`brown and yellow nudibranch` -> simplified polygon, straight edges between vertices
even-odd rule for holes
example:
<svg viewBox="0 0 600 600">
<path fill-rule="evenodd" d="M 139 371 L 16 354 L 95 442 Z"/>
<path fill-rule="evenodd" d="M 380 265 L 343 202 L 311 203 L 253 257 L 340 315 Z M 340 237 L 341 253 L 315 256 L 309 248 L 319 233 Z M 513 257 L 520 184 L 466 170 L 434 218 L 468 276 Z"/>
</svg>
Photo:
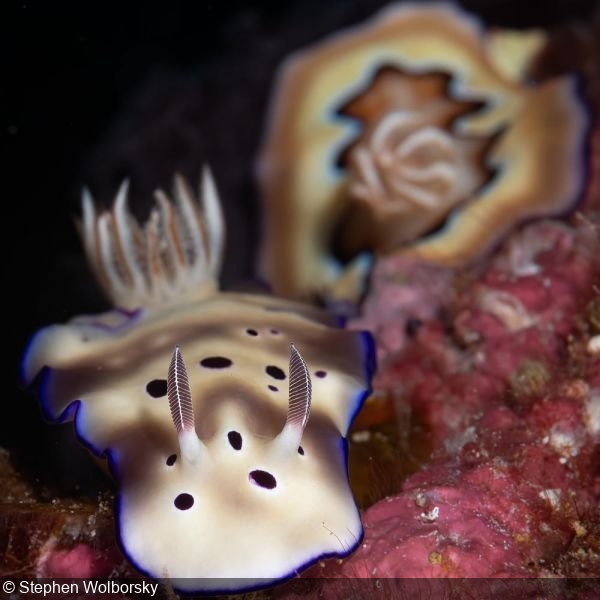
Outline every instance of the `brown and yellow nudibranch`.
<svg viewBox="0 0 600 600">
<path fill-rule="evenodd" d="M 200 204 L 182 178 L 175 177 L 175 203 L 160 191 L 148 221 L 142 228 L 127 209 L 127 186 L 121 186 L 112 210 L 97 214 L 89 192 L 84 192 L 81 230 L 88 261 L 116 309 L 101 315 L 79 317 L 66 324 L 48 327 L 34 336 L 23 363 L 24 377 L 29 382 L 39 377 L 45 415 L 54 422 L 73 420 L 77 434 L 96 456 L 106 458 L 118 485 L 116 512 L 120 543 L 125 554 L 139 570 L 154 577 L 171 579 L 175 588 L 184 591 L 230 591 L 260 587 L 290 576 L 324 555 L 346 555 L 356 547 L 362 535 L 361 520 L 348 483 L 345 435 L 365 396 L 373 366 L 370 337 L 336 328 L 331 316 L 310 306 L 275 298 L 217 291 L 217 281 L 223 245 L 224 222 L 212 177 L 204 173 Z"/>
<path fill-rule="evenodd" d="M 258 176 L 264 200 L 266 227 L 259 268 L 277 293 L 292 297 L 305 297 L 317 293 L 336 294 L 336 288 L 350 283 L 360 263 L 342 266 L 365 250 L 383 253 L 394 251 L 412 252 L 443 265 L 463 264 L 491 246 L 514 225 L 529 218 L 568 211 L 579 196 L 584 177 L 583 154 L 587 116 L 572 77 L 560 77 L 537 83 L 526 81 L 526 70 L 546 40 L 542 32 L 484 31 L 481 24 L 452 5 L 401 4 L 388 7 L 366 24 L 338 33 L 311 48 L 296 53 L 285 61 L 279 74 L 266 135 L 258 163 Z"/>
</svg>

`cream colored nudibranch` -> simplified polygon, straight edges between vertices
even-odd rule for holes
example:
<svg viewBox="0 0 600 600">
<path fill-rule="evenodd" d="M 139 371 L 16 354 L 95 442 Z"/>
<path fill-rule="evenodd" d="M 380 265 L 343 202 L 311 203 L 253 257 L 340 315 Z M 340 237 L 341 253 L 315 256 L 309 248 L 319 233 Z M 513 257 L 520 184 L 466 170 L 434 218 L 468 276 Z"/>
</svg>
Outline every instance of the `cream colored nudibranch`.
<svg viewBox="0 0 600 600">
<path fill-rule="evenodd" d="M 48 327 L 35 335 L 23 361 L 24 376 L 29 383 L 42 373 L 42 406 L 48 419 L 59 422 L 73 419 L 78 436 L 99 456 L 106 456 L 117 483 L 116 516 L 122 550 L 140 571 L 159 578 L 169 577 L 181 591 L 230 591 L 260 587 L 287 578 L 324 555 L 346 555 L 356 547 L 362 535 L 361 521 L 348 484 L 345 435 L 367 392 L 373 362 L 369 336 L 336 328 L 333 317 L 311 306 L 265 296 L 219 292 L 216 283 L 222 256 L 224 232 L 223 217 L 211 174 L 204 171 L 199 203 L 181 176 L 175 177 L 174 202 L 161 192 L 146 224 L 141 226 L 127 210 L 127 185 L 121 186 L 112 210 L 97 214 L 89 192 L 84 191 L 81 231 L 88 261 L 115 309 L 105 314 L 75 318 L 67 324 Z"/>
</svg>

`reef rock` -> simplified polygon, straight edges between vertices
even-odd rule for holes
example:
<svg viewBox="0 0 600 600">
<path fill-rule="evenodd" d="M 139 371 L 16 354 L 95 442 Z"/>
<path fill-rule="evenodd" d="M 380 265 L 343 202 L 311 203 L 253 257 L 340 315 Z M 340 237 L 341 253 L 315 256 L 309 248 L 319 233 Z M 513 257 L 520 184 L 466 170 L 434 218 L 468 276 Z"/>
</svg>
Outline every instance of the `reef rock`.
<svg viewBox="0 0 600 600">
<path fill-rule="evenodd" d="M 378 340 L 380 367 L 374 386 L 379 397 L 387 397 L 398 415 L 407 415 L 430 431 L 433 450 L 431 461 L 405 480 L 400 491 L 377 502 L 364 513 L 365 537 L 359 550 L 346 561 L 324 563 L 313 568 L 306 576 L 327 579 L 322 585 L 310 584 L 319 597 L 341 597 L 355 585 L 370 586 L 369 592 L 435 594 L 430 581 L 397 582 L 388 578 L 522 578 L 600 575 L 597 526 L 600 491 L 600 353 L 595 342 L 600 331 L 600 238 L 597 220 L 578 214 L 570 223 L 543 220 L 514 233 L 502 248 L 475 272 L 443 270 L 435 281 L 427 280 L 432 266 L 409 264 L 410 279 L 389 276 L 408 259 L 388 257 L 376 267 L 373 283 L 360 324 L 369 323 Z M 547 597 L 562 597 L 567 582 L 543 589 Z M 533 584 L 524 580 L 518 589 L 514 584 L 503 587 L 507 597 Z M 497 584 L 492 579 L 481 580 L 479 592 L 490 593 Z M 394 323 L 392 336 L 386 322 Z M 358 585 L 356 578 L 369 578 Z"/>
</svg>

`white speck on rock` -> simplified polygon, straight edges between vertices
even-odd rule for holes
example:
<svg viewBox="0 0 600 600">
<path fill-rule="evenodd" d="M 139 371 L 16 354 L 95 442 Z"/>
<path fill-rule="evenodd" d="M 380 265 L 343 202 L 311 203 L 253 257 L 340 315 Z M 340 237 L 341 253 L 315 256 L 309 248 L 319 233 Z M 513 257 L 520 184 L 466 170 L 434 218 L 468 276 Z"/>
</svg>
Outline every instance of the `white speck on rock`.
<svg viewBox="0 0 600 600">
<path fill-rule="evenodd" d="M 519 298 L 507 292 L 490 289 L 486 289 L 478 294 L 476 299 L 478 307 L 484 312 L 488 313 L 494 316 L 511 332 L 516 332 L 529 327 L 536 323 L 536 319 L 530 315 L 525 307 L 521 302 Z"/>
<path fill-rule="evenodd" d="M 437 520 L 438 519 L 440 510 L 438 506 L 434 506 L 431 510 L 426 513 L 421 513 L 420 517 L 422 521 L 427 522 L 433 522 Z"/>
<path fill-rule="evenodd" d="M 560 499 L 562 492 L 562 490 L 558 488 L 548 488 L 550 489 L 545 489 L 539 492 L 539 497 L 549 503 L 553 509 L 557 509 L 560 504 Z"/>
<path fill-rule="evenodd" d="M 592 436 L 597 439 L 600 438 L 600 389 L 596 388 L 590 390 L 588 401 L 586 407 L 586 413 L 585 417 L 587 429 Z"/>
<path fill-rule="evenodd" d="M 600 335 L 595 335 L 589 339 L 587 346 L 587 350 L 589 354 L 595 355 L 599 353 L 600 353 Z"/>
<path fill-rule="evenodd" d="M 360 431 L 353 433 L 351 438 L 353 442 L 358 443 L 362 443 L 367 442 L 370 440 L 371 436 L 371 432 L 368 430 L 363 430 L 365 431 Z"/>
<path fill-rule="evenodd" d="M 573 433 L 562 430 L 556 426 L 550 431 L 549 442 L 553 449 L 563 456 L 566 457 L 570 457 L 577 456 L 579 453 L 581 442 L 576 439 Z"/>
<path fill-rule="evenodd" d="M 466 444 L 476 441 L 477 437 L 476 430 L 474 426 L 470 426 L 456 436 L 444 442 L 445 449 L 451 454 L 455 454 L 459 452 Z"/>
</svg>

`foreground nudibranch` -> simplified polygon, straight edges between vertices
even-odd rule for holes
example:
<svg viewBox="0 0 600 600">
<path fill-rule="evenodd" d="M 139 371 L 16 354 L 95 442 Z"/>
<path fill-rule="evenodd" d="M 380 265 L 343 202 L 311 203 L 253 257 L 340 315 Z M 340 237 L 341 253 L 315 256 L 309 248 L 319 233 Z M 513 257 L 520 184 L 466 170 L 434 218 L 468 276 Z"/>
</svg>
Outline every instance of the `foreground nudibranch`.
<svg viewBox="0 0 600 600">
<path fill-rule="evenodd" d="M 346 555 L 357 546 L 363 530 L 347 479 L 345 434 L 367 391 L 372 364 L 369 337 L 336 328 L 331 316 L 312 307 L 275 298 L 217 291 L 216 281 L 223 247 L 223 218 L 211 175 L 205 171 L 201 188 L 201 206 L 181 177 L 175 177 L 175 203 L 158 191 L 157 205 L 142 228 L 127 210 L 127 187 L 121 186 L 112 210 L 97 215 L 89 192 L 84 192 L 81 231 L 90 266 L 117 308 L 105 314 L 75 318 L 69 324 L 47 327 L 34 337 L 24 359 L 24 375 L 28 383 L 40 375 L 43 410 L 48 418 L 59 423 L 73 419 L 78 436 L 98 456 L 106 458 L 119 487 L 116 504 L 119 538 L 124 552 L 138 569 L 151 576 L 170 579 L 182 591 L 235 590 L 257 587 L 288 577 L 323 555 Z"/>
<path fill-rule="evenodd" d="M 410 252 L 440 264 L 463 264 L 487 249 L 513 226 L 529 218 L 565 212 L 576 203 L 584 178 L 583 152 L 587 115 L 572 77 L 558 77 L 535 83 L 526 80 L 527 69 L 546 41 L 542 32 L 487 31 L 473 18 L 452 5 L 407 3 L 388 7 L 366 24 L 338 33 L 311 48 L 296 53 L 282 64 L 273 100 L 268 128 L 258 164 L 258 175 L 263 194 L 266 222 L 260 269 L 276 292 L 290 297 L 336 296 L 366 261 L 356 261 L 361 252 Z"/>
</svg>

